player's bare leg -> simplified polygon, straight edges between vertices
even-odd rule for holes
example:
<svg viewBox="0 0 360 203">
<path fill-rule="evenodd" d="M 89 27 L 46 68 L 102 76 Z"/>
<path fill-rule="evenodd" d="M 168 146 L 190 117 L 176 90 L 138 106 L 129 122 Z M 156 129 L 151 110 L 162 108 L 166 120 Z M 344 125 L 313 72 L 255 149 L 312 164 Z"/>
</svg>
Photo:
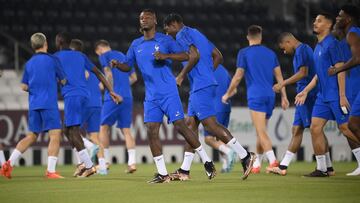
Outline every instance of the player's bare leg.
<svg viewBox="0 0 360 203">
<path fill-rule="evenodd" d="M 136 154 L 135 145 L 136 145 L 134 137 L 132 136 L 130 128 L 122 128 L 121 130 L 125 138 L 125 142 L 128 155 L 128 168 L 124 171 L 127 173 L 134 173 L 136 170 Z"/>
</svg>

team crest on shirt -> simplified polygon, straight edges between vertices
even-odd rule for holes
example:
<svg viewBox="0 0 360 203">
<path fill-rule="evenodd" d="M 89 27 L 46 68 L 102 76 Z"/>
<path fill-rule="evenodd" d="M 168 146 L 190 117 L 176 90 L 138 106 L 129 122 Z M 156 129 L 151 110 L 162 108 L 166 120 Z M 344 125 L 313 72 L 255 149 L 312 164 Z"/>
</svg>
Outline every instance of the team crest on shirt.
<svg viewBox="0 0 360 203">
<path fill-rule="evenodd" d="M 160 48 L 158 44 L 156 44 L 155 47 L 154 47 L 156 52 L 159 51 Z"/>
<path fill-rule="evenodd" d="M 319 52 L 319 56 L 321 56 L 322 52 L 320 50 Z"/>
</svg>

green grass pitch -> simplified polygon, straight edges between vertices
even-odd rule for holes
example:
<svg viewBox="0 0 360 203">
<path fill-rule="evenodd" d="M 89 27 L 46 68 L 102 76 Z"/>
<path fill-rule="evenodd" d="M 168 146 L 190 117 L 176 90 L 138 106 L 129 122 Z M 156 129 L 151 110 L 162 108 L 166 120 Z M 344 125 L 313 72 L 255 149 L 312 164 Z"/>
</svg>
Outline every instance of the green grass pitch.
<svg viewBox="0 0 360 203">
<path fill-rule="evenodd" d="M 138 202 L 142 203 L 159 202 L 173 203 L 177 202 L 186 203 L 200 202 L 209 203 L 215 202 L 219 203 L 226 202 L 306 202 L 360 202 L 360 177 L 346 177 L 346 173 L 352 171 L 358 165 L 354 162 L 346 163 L 335 163 L 336 176 L 328 178 L 303 178 L 302 174 L 310 172 L 314 169 L 315 163 L 296 162 L 291 165 L 287 176 L 283 177 L 264 173 L 264 166 L 261 174 L 251 175 L 245 182 L 240 179 L 240 172 L 241 167 L 238 162 L 232 173 L 224 174 L 219 174 L 212 180 L 208 180 L 201 164 L 193 164 L 191 174 L 191 180 L 186 182 L 171 182 L 167 184 L 149 184 L 145 182 L 151 178 L 155 170 L 155 165 L 151 164 L 143 165 L 138 165 L 138 171 L 134 174 L 129 175 L 124 173 L 125 165 L 112 165 L 108 176 L 95 175 L 89 178 L 80 179 L 71 177 L 75 166 L 62 166 L 57 169 L 67 178 L 60 180 L 48 180 L 43 177 L 45 167 L 16 167 L 13 172 L 13 178 L 9 181 L 0 176 L 0 203 L 11 203 L 20 202 L 25 203 L 34 202 L 38 203 L 45 202 L 72 202 L 76 203 L 83 202 L 89 203 L 94 202 L 106 203 L 111 202 L 125 203 L 130 202 Z M 180 164 L 167 164 L 168 170 L 172 171 L 178 168 Z M 219 163 L 216 168 L 220 169 Z"/>
</svg>

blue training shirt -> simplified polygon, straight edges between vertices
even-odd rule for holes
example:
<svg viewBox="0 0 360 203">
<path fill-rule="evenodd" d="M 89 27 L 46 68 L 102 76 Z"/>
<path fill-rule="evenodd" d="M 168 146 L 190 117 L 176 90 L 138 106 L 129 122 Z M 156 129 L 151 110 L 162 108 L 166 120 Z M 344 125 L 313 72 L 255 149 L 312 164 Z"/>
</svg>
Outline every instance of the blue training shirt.
<svg viewBox="0 0 360 203">
<path fill-rule="evenodd" d="M 57 79 L 62 80 L 65 78 L 65 74 L 62 70 L 61 64 L 57 58 L 47 53 L 36 53 L 29 60 L 25 65 L 25 68 L 22 80 L 22 83 L 28 85 L 29 97 L 29 110 L 46 109 L 58 109 L 57 99 Z"/>
<path fill-rule="evenodd" d="M 309 45 L 301 43 L 295 50 L 295 52 L 293 60 L 293 64 L 294 74 L 298 72 L 301 67 L 306 66 L 308 70 L 308 75 L 302 79 L 297 82 L 297 93 L 301 92 L 311 81 L 315 75 L 316 73 L 315 65 L 313 57 L 313 50 Z M 316 86 L 308 95 L 311 96 L 316 96 L 316 95 L 318 91 Z"/>
<path fill-rule="evenodd" d="M 87 88 L 87 82 L 85 76 L 85 70 L 91 72 L 95 65 L 89 60 L 87 56 L 80 52 L 69 49 L 64 49 L 55 53 L 54 55 L 59 58 L 64 71 L 67 76 L 67 81 L 66 85 L 62 89 L 62 93 L 63 97 L 76 96 L 82 96 L 89 97 L 89 92 Z"/>
<path fill-rule="evenodd" d="M 332 76 L 328 76 L 328 68 L 340 62 L 344 62 L 343 55 L 339 45 L 339 43 L 333 35 L 329 34 L 320 42 L 316 46 L 314 52 L 314 59 L 316 68 L 316 72 L 318 77 L 319 90 L 318 97 L 320 97 L 326 102 L 339 100 L 339 91 L 337 75 Z"/>
<path fill-rule="evenodd" d="M 210 43 L 209 45 L 209 40 L 200 32 L 196 29 L 185 26 L 176 34 L 176 40 L 181 46 L 183 50 L 188 51 L 191 45 L 195 46 L 199 50 L 200 58 L 198 62 L 192 69 L 188 74 L 190 85 L 190 89 L 191 87 L 190 94 L 200 89 L 214 85 L 217 85 L 213 72 L 214 66 L 213 68 L 212 54 L 211 56 L 212 50 Z M 183 65 L 184 65 L 188 62 L 184 62 Z"/>
<path fill-rule="evenodd" d="M 134 71 L 133 67 L 130 72 L 124 72 L 116 68 L 111 68 L 113 79 L 113 88 L 115 92 L 124 98 L 132 98 L 132 95 L 130 86 L 129 77 Z M 111 50 L 99 56 L 99 60 L 102 67 L 103 68 L 107 67 L 110 68 L 110 61 L 114 59 L 120 62 L 124 62 L 126 61 L 126 57 L 122 52 Z M 108 90 L 106 90 L 105 95 L 105 101 L 112 100 Z"/>
<path fill-rule="evenodd" d="M 175 53 L 179 53 L 183 51 L 172 37 L 166 35 L 161 33 L 156 33 L 154 38 L 149 40 L 145 40 L 143 36 L 134 40 L 131 45 L 127 53 L 126 59 L 129 66 L 133 68 L 136 63 L 142 74 L 144 80 L 146 92 L 145 93 L 145 100 L 150 101 L 162 99 L 170 95 L 178 95 L 178 90 L 176 84 L 175 78 L 171 71 L 172 60 L 155 60 L 154 54 L 157 50 L 164 54 Z"/>
<path fill-rule="evenodd" d="M 101 107 L 102 105 L 102 97 L 99 85 L 100 82 L 95 74 L 91 72 L 89 72 L 89 77 L 87 81 L 87 88 L 89 91 L 89 97 L 87 105 L 89 107 Z"/>
<path fill-rule="evenodd" d="M 216 88 L 216 94 L 215 98 L 216 100 L 215 105 L 215 109 L 217 113 L 220 112 L 231 112 L 231 101 L 229 100 L 227 104 L 224 104 L 222 101 L 222 97 L 226 92 L 231 82 L 231 78 L 228 72 L 225 68 L 225 67 L 220 64 L 219 64 L 214 73 L 215 78 L 218 84 L 218 85 Z"/>
<path fill-rule="evenodd" d="M 350 78 L 349 81 L 349 85 L 351 88 L 350 90 L 352 94 L 348 97 L 355 99 L 355 98 L 360 91 L 360 65 L 357 65 L 350 70 L 350 75 L 349 73 Z M 352 55 L 349 44 L 347 43 L 346 39 L 343 39 L 341 42 L 341 48 L 346 51 L 344 53 L 343 51 L 345 61 L 348 61 L 352 56 Z M 360 39 L 360 27 L 356 27 L 354 26 L 349 29 L 348 33 L 352 32 L 356 34 Z M 346 89 L 348 89 L 347 86 Z M 343 44 L 345 43 L 346 45 Z"/>
<path fill-rule="evenodd" d="M 273 74 L 274 69 L 279 66 L 279 63 L 275 53 L 268 48 L 262 45 L 253 45 L 242 49 L 238 52 L 237 61 L 237 67 L 244 69 L 247 88 L 247 98 L 251 99 L 263 97 L 275 97 L 275 94 L 272 88 L 274 83 Z"/>
</svg>

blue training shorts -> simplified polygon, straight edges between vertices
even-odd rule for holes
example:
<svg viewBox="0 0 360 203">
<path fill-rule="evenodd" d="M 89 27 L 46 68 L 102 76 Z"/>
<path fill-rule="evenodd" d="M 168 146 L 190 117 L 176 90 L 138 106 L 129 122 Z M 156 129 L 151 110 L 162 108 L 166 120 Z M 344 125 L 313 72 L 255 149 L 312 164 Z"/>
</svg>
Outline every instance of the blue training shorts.
<svg viewBox="0 0 360 203">
<path fill-rule="evenodd" d="M 29 130 L 34 133 L 39 133 L 55 129 L 61 129 L 61 123 L 60 114 L 58 109 L 40 109 L 36 110 L 29 110 L 28 114 L 29 124 Z"/>
<path fill-rule="evenodd" d="M 132 121 L 132 111 L 133 103 L 132 98 L 123 98 L 123 102 L 119 104 L 114 103 L 112 100 L 105 101 L 102 109 L 101 116 L 101 125 L 107 125 L 111 126 L 115 124 L 116 121 L 117 123 L 117 127 L 120 128 L 130 128 Z"/>
<path fill-rule="evenodd" d="M 144 101 L 144 122 L 146 123 L 151 122 L 162 123 L 163 121 L 163 116 L 166 115 L 168 119 L 168 123 L 172 123 L 176 121 L 177 120 L 184 119 L 184 114 L 182 104 L 180 98 L 178 94 L 173 94 L 175 95 L 170 95 L 162 99 L 149 101 Z"/>
<path fill-rule="evenodd" d="M 264 96 L 266 97 L 250 98 L 248 99 L 248 103 L 249 109 L 254 111 L 267 113 L 266 114 L 266 119 L 269 119 L 271 116 L 274 108 L 275 102 L 275 97 L 269 96 Z"/>
<path fill-rule="evenodd" d="M 82 124 L 84 119 L 83 116 L 84 116 L 88 100 L 88 98 L 84 96 L 70 96 L 64 98 L 64 102 L 65 104 L 64 108 L 65 120 L 65 126 L 67 127 L 80 125 Z"/>
<path fill-rule="evenodd" d="M 326 102 L 320 97 L 317 97 L 313 110 L 312 115 L 312 117 L 316 117 L 325 119 L 326 120 L 336 120 L 337 124 L 340 125 L 344 123 L 348 122 L 349 114 L 346 115 L 342 113 L 339 100 Z"/>
<path fill-rule="evenodd" d="M 188 116 L 191 117 L 195 117 L 195 116 L 201 121 L 207 118 L 212 116 L 216 116 L 215 106 L 216 90 L 216 86 L 210 86 L 196 91 L 190 94 L 189 102 L 188 107 Z"/>
<path fill-rule="evenodd" d="M 360 92 L 359 92 L 356 97 L 353 101 L 351 105 L 351 111 L 350 115 L 353 116 L 360 117 Z"/>
<path fill-rule="evenodd" d="M 83 119 L 82 128 L 88 133 L 99 132 L 100 124 L 101 111 L 101 107 L 87 107 L 84 112 Z"/>
<path fill-rule="evenodd" d="M 296 106 L 296 108 L 294 118 L 293 126 L 301 126 L 304 128 L 309 128 L 311 124 L 311 120 L 313 108 L 315 104 L 316 98 L 317 97 L 308 97 L 303 105 L 299 106 Z"/>
</svg>

